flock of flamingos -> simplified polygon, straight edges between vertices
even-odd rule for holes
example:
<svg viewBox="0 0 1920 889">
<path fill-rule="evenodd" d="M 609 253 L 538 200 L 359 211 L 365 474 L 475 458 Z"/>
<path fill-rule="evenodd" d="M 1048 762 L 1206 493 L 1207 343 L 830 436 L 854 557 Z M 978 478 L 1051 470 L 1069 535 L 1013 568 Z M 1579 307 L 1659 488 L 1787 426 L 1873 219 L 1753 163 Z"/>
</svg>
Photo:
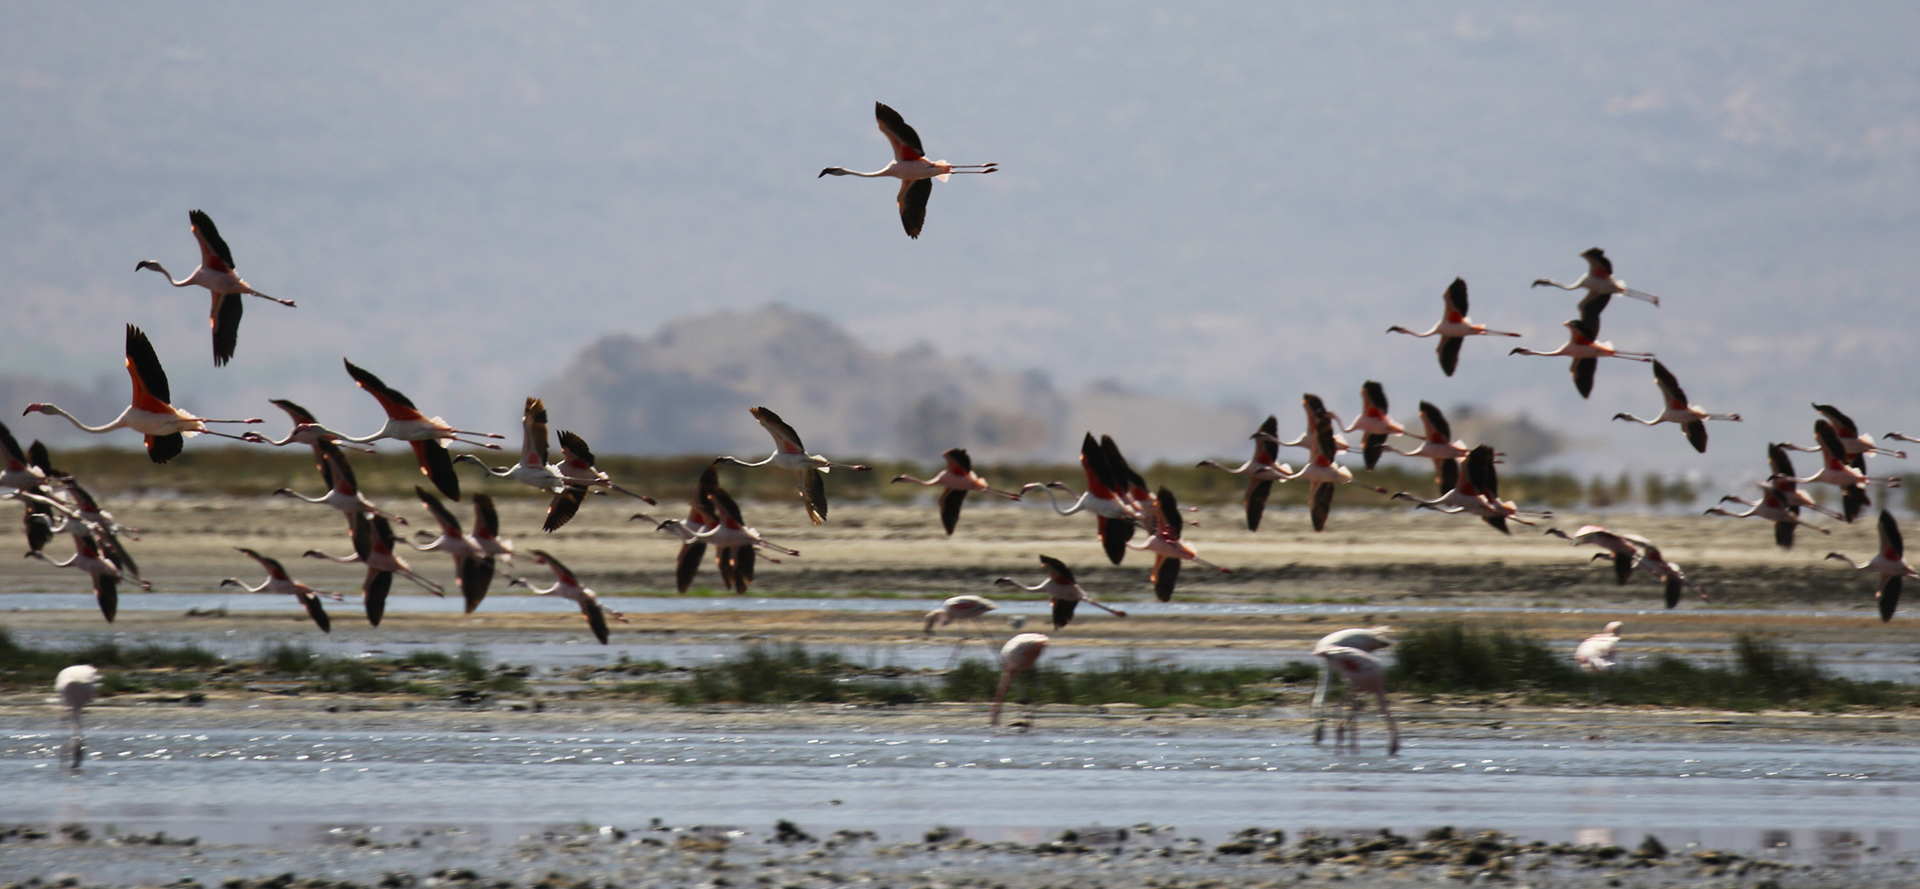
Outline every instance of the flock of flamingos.
<svg viewBox="0 0 1920 889">
<path fill-rule="evenodd" d="M 52 403 L 30 403 L 24 413 L 61 416 L 88 433 L 130 429 L 143 435 L 152 462 L 164 464 L 181 452 L 185 438 L 205 434 L 256 444 L 310 446 L 326 490 L 316 497 L 281 488 L 275 494 L 327 505 L 345 514 L 353 553 L 303 555 L 366 566 L 363 601 L 369 623 L 379 625 L 395 574 L 439 596 L 444 587 L 411 569 L 398 545 L 450 555 L 468 614 L 482 604 L 499 561 L 511 563 L 515 546 L 501 536 L 492 500 L 476 492 L 470 532 L 440 498 L 462 499 L 455 463 L 474 463 L 492 477 L 531 486 L 552 496 L 543 531 L 566 525 L 588 494 L 616 492 L 653 504 L 600 471 L 585 440 L 560 430 L 558 460 L 550 449 L 546 408 L 538 397 L 525 400 L 520 460 L 494 468 L 473 454 L 450 455 L 453 442 L 499 451 L 499 434 L 463 430 L 422 412 L 405 394 L 348 360 L 348 377 L 378 401 L 388 420 L 378 431 L 357 437 L 333 431 L 291 400 L 273 400 L 294 422 L 284 438 L 219 431 L 212 426 L 264 421 L 201 418 L 175 406 L 159 357 L 144 331 L 128 324 L 125 355 L 133 392 L 129 407 L 111 422 L 90 427 Z M 1325 529 L 1336 487 L 1356 482 L 1339 457 L 1355 450 L 1370 470 L 1385 452 L 1433 461 L 1438 496 L 1390 493 L 1421 508 L 1477 517 L 1502 532 L 1550 517 L 1499 498 L 1495 450 L 1455 440 L 1441 410 L 1421 401 L 1418 436 L 1392 418 L 1384 387 L 1370 380 L 1361 386 L 1362 411 L 1345 424 L 1314 394 L 1304 394 L 1305 430 L 1285 441 L 1273 416 L 1252 434 L 1253 454 L 1243 465 L 1200 464 L 1247 476 L 1246 522 L 1255 531 L 1275 482 L 1306 481 L 1313 529 Z M 1183 536 L 1182 508 L 1167 487 L 1151 490 L 1110 437 L 1085 435 L 1080 456 L 1086 479 L 1081 491 L 1058 481 L 999 491 L 974 471 L 964 447 L 944 452 L 945 467 L 930 479 L 902 475 L 892 480 L 940 488 L 940 517 L 948 534 L 954 533 L 969 492 L 1018 499 L 1039 490 L 1059 514 L 1091 513 L 1107 558 L 1118 565 L 1130 548 L 1154 555 L 1150 581 L 1160 601 L 1171 600 L 1183 562 L 1231 573 L 1204 560 Z M 120 539 L 138 536 L 120 525 L 75 478 L 56 469 L 40 441 L 25 448 L 0 424 L 6 459 L 0 496 L 23 504 L 30 556 L 89 573 L 105 619 L 112 622 L 121 580 L 150 589 Z M 1756 502 L 1728 495 L 1744 512 L 1715 507 L 1708 513 L 1769 520 L 1779 546 L 1792 547 L 1797 527 L 1830 533 L 1802 518 L 1807 510 L 1850 523 L 1871 506 L 1869 486 L 1896 487 L 1899 478 L 1867 476 L 1866 456 L 1906 457 L 1877 444 L 1836 407 L 1816 404 L 1815 445 L 1769 444 L 1769 470 Z M 1650 364 L 1663 406 L 1651 419 L 1620 413 L 1614 419 L 1679 426 L 1693 449 L 1707 450 L 1707 421 L 1740 421 L 1690 404 L 1675 374 L 1651 354 L 1625 351 L 1599 339 L 1602 313 L 1616 294 L 1659 305 L 1659 298 L 1624 285 L 1599 247 L 1584 252 L 1588 273 L 1568 285 L 1544 278 L 1533 284 L 1583 292 L 1565 344 L 1548 352 L 1516 347 L 1510 354 L 1568 358 L 1576 391 L 1587 398 L 1603 357 Z M 634 515 L 681 540 L 675 580 L 684 593 L 711 547 L 725 587 L 744 593 L 752 581 L 758 551 L 799 555 L 765 539 L 749 524 L 710 466 L 697 485 L 684 520 Z M 246 296 L 296 305 L 261 292 L 237 275 L 233 254 L 208 215 L 196 209 L 188 216 L 202 256 L 199 267 L 178 281 L 157 261 L 139 262 L 177 286 L 209 290 L 214 364 L 225 367 L 234 355 Z M 358 490 L 346 453 L 383 439 L 409 442 L 431 487 L 415 490 L 440 530 L 402 539 L 392 529 L 407 520 L 372 503 Z M 897 206 L 906 234 L 919 237 L 933 183 L 956 173 L 996 173 L 997 164 L 964 165 L 926 159 L 916 132 L 891 107 L 876 103 L 876 121 L 895 151 L 892 163 L 871 173 L 828 167 L 824 175 L 899 179 Z M 1366 693 L 1376 697 L 1396 753 L 1399 736 L 1386 702 L 1383 664 L 1375 652 L 1389 644 L 1383 628 L 1354 628 L 1328 635 L 1313 650 L 1328 666 L 1313 702 L 1320 713 L 1331 671 L 1347 680 L 1345 737 Z M 775 441 L 774 452 L 754 463 L 723 455 L 712 462 L 789 471 L 814 524 L 826 521 L 826 477 L 830 470 L 867 471 L 808 452 L 796 430 L 768 407 L 750 411 Z M 1694 585 L 1647 537 L 1587 525 L 1570 534 L 1549 527 L 1545 533 L 1604 550 L 1621 585 L 1640 572 L 1661 581 L 1669 609 Z M 1467 284 L 1458 278 L 1444 291 L 1442 317 L 1425 332 L 1396 326 L 1386 332 L 1436 339 L 1440 369 L 1451 377 L 1469 336 L 1518 337 L 1469 320 Z M 1905 577 L 1920 576 L 1905 562 L 1898 525 L 1884 507 L 1879 514 L 1881 551 L 1863 563 L 1831 552 L 1827 556 L 1880 575 L 1876 594 L 1883 621 L 1892 619 Z M 525 554 L 554 573 L 554 584 L 542 590 L 515 576 L 508 583 L 576 602 L 597 639 L 609 641 L 608 619 L 625 622 L 552 553 L 534 548 Z M 222 585 L 294 596 L 323 632 L 331 628 L 322 600 L 344 598 L 300 584 L 275 557 L 242 548 L 269 576 L 256 587 L 230 577 Z M 1048 594 L 1055 631 L 1068 624 L 1081 601 L 1125 617 L 1089 596 L 1063 561 L 1042 555 L 1047 579 L 1030 588 L 1009 577 L 997 581 Z M 1041 633 L 1020 633 L 1002 647 L 1003 676 L 989 721 L 998 724 L 1002 700 L 1015 676 L 1034 667 L 1050 639 Z M 987 598 L 963 594 L 927 615 L 926 630 L 959 622 L 972 626 L 995 605 Z M 98 673 L 78 665 L 61 673 L 57 686 L 71 708 L 77 748 L 79 709 L 91 697 Z M 1617 621 L 1579 646 L 1575 659 L 1590 672 L 1609 669 L 1619 637 Z M 1840 487 L 1842 510 L 1827 510 L 1799 488 L 1810 483 Z M 1796 477 L 1789 450 L 1819 452 L 1822 468 L 1809 477 Z M 42 550 L 61 531 L 72 536 L 75 555 L 55 563 Z M 1308 451 L 1299 468 L 1278 460 L 1284 447 Z M 1411 449 L 1393 448 L 1394 435 L 1412 440 Z M 1357 449 L 1342 434 L 1360 435 Z"/>
</svg>

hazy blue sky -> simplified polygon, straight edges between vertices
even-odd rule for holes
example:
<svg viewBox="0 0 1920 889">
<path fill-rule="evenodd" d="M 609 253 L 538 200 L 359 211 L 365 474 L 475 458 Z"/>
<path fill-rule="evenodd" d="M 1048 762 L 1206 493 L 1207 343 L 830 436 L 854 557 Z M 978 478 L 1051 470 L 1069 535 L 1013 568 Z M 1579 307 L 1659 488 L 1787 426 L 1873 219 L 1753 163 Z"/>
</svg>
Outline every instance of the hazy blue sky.
<svg viewBox="0 0 1920 889">
<path fill-rule="evenodd" d="M 1297 425 L 1299 392 L 1318 391 L 1346 414 L 1363 379 L 1383 380 L 1405 420 L 1419 399 L 1519 411 L 1590 442 L 1582 467 L 1759 474 L 1765 440 L 1809 437 L 1811 399 L 1840 404 L 1874 432 L 1920 426 L 1913 275 L 1920 152 L 1920 8 L 1901 3 L 1605 4 L 984 4 L 0 4 L 0 255 L 7 271 L 1 372 L 87 380 L 119 371 L 122 322 L 146 326 L 173 376 L 176 402 L 207 415 L 267 412 L 266 397 L 294 397 L 349 431 L 376 428 L 377 412 L 339 368 L 345 354 L 461 426 L 514 430 L 521 401 L 600 332 L 648 332 L 682 313 L 782 302 L 828 315 L 886 349 L 925 339 L 1005 368 L 1041 367 L 1067 387 L 1110 376 L 1156 392 L 1250 402 Z M 1576 278 L 1592 245 L 1605 246 L 1626 281 L 1667 298 L 1663 309 L 1621 300 L 1607 314 L 1604 338 L 1665 357 L 1698 403 L 1748 417 L 1713 429 L 1713 454 L 1696 456 L 1676 431 L 1608 424 L 1615 410 L 1656 411 L 1659 399 L 1645 366 L 1615 362 L 1583 403 L 1560 361 L 1505 356 L 1513 342 L 1546 349 L 1561 343 L 1573 296 L 1526 287 L 1534 277 Z M 301 307 L 252 302 L 233 365 L 211 367 L 202 292 L 175 291 L 133 263 L 152 257 L 184 275 L 196 257 L 184 214 L 193 207 L 214 215 L 250 282 Z M 888 183 L 815 177 L 824 165 L 874 169 L 888 156 L 870 116 L 875 99 L 899 108 L 937 158 L 1001 162 L 1003 173 L 936 185 L 922 239 L 902 235 Z M 1475 320 L 1529 333 L 1524 340 L 1468 342 L 1458 377 L 1441 377 L 1429 342 L 1382 335 L 1388 324 L 1428 327 L 1453 276 L 1470 282 Z M 1195 430 L 1238 454 L 1248 430 Z M 27 436 L 57 420 L 8 417 Z"/>
</svg>

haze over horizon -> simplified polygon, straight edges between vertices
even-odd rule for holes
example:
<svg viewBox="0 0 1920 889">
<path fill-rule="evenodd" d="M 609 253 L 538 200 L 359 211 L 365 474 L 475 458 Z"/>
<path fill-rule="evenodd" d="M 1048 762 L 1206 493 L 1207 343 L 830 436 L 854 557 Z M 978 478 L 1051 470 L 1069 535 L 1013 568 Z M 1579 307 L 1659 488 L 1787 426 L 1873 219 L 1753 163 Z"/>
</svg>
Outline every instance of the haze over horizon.
<svg viewBox="0 0 1920 889">
<path fill-rule="evenodd" d="M 1705 472 L 1725 485 L 1763 473 L 1766 440 L 1810 441 L 1811 400 L 1840 405 L 1872 432 L 1920 428 L 1920 356 L 1908 268 L 1920 205 L 1920 64 L 1908 47 L 1920 10 L 1894 3 L 1847 6 L 1838 15 L 1790 4 L 1746 4 L 1725 15 L 1643 2 L 1587 10 L 1514 1 L 1454 9 L 1407 3 L 1378 7 L 959 7 L 583 4 L 533 9 L 491 4 L 0 6 L 4 256 L 11 277 L 0 376 L 120 393 L 122 324 L 152 333 L 181 406 L 201 414 L 276 416 L 266 399 L 287 396 L 350 433 L 377 427 L 378 411 L 339 368 L 343 354 L 461 426 L 516 434 L 520 404 L 604 335 L 652 336 L 679 318 L 781 304 L 829 318 L 870 348 L 895 353 L 919 341 L 1004 374 L 1040 370 L 1064 391 L 1112 378 L 1152 396 L 1251 406 L 1296 430 L 1302 390 L 1350 417 L 1362 379 L 1382 380 L 1403 423 L 1422 399 L 1526 416 L 1582 445 L 1563 457 L 1584 474 Z M 1617 299 L 1601 338 L 1660 355 L 1707 410 L 1741 412 L 1746 422 L 1712 424 L 1710 453 L 1695 455 L 1677 430 L 1609 422 L 1615 411 L 1652 412 L 1659 396 L 1644 365 L 1609 361 L 1589 401 L 1576 396 L 1563 361 L 1505 356 L 1510 346 L 1556 347 L 1575 295 L 1526 286 L 1537 276 L 1573 280 L 1589 246 L 1604 246 L 1626 282 L 1665 297 L 1662 308 Z M 154 258 L 183 275 L 197 259 L 185 211 L 211 213 L 248 281 L 300 308 L 250 301 L 233 365 L 211 366 L 203 290 L 177 291 L 132 264 Z M 815 177 L 823 166 L 877 169 L 888 155 L 871 117 L 875 99 L 898 108 L 938 159 L 1000 162 L 1002 173 L 936 184 L 921 239 L 900 232 L 891 183 Z M 1430 341 L 1381 334 L 1389 324 L 1428 328 L 1454 276 L 1468 280 L 1475 321 L 1526 333 L 1522 340 L 1468 341 L 1456 377 L 1440 375 Z M 1199 449 L 1239 456 L 1249 429 L 1193 429 Z M 31 416 L 7 421 L 24 440 L 64 422 Z"/>
</svg>

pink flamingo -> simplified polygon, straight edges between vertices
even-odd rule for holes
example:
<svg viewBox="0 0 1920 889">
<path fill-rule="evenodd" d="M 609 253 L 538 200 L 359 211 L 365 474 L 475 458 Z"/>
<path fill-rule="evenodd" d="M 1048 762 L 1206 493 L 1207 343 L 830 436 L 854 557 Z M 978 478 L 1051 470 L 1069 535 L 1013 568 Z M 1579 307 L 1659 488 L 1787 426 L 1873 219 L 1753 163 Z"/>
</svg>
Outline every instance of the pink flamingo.
<svg viewBox="0 0 1920 889">
<path fill-rule="evenodd" d="M 308 497 L 286 487 L 278 488 L 273 495 L 290 497 L 312 503 L 325 504 L 343 513 L 351 526 L 355 517 L 363 514 L 378 516 L 401 525 L 409 524 L 404 517 L 379 509 L 359 489 L 353 472 L 344 455 L 335 444 L 320 439 L 313 446 L 318 456 L 323 482 L 328 485 L 328 491 L 319 497 Z"/>
<path fill-rule="evenodd" d="M 120 569 L 110 560 L 103 558 L 96 542 L 90 533 L 77 530 L 71 532 L 76 545 L 76 553 L 63 562 L 54 562 L 41 551 L 30 551 L 25 556 L 29 558 L 37 558 L 56 567 L 73 567 L 90 575 L 99 608 L 108 623 L 113 622 L 117 612 L 117 585 L 122 576 Z"/>
<path fill-rule="evenodd" d="M 1437 351 L 1441 368 L 1446 376 L 1452 376 L 1457 366 L 1461 347 L 1465 337 L 1477 335 L 1519 337 L 1519 333 L 1491 330 L 1484 325 L 1472 323 L 1468 317 L 1468 291 L 1464 280 L 1457 277 L 1444 294 L 1445 307 L 1442 318 L 1429 330 L 1417 333 L 1405 327 L 1395 326 L 1387 329 L 1387 333 L 1397 332 L 1421 338 L 1438 335 L 1440 339 Z"/>
<path fill-rule="evenodd" d="M 56 676 L 55 691 L 67 709 L 67 718 L 71 732 L 70 758 L 71 768 L 80 769 L 84 760 L 84 740 L 82 726 L 82 710 L 94 698 L 101 680 L 101 673 L 94 666 L 81 664 L 65 667 Z"/>
<path fill-rule="evenodd" d="M 813 524 L 823 524 L 828 507 L 823 478 L 833 467 L 857 471 L 871 471 L 871 466 L 839 463 L 818 454 L 809 454 L 795 430 L 770 409 L 762 406 L 749 409 L 752 415 L 775 440 L 776 450 L 766 459 L 749 463 L 732 456 L 717 457 L 712 463 L 754 467 L 769 465 L 795 474 L 802 499 Z"/>
<path fill-rule="evenodd" d="M 924 486 L 938 486 L 946 488 L 940 499 L 941 521 L 949 537 L 954 533 L 968 493 L 974 491 L 983 491 L 1012 500 L 1020 500 L 1022 495 L 993 489 L 985 479 L 972 470 L 972 462 L 965 448 L 950 448 L 942 454 L 946 466 L 930 479 L 920 479 L 907 474 L 896 476 L 890 483 L 909 482 Z"/>
<path fill-rule="evenodd" d="M 1397 724 L 1389 708 L 1385 688 L 1385 665 L 1376 655 L 1356 648 L 1338 645 L 1315 649 L 1314 654 L 1324 659 L 1330 669 L 1339 672 L 1346 685 L 1345 698 L 1347 714 L 1336 730 L 1336 749 L 1343 744 L 1357 751 L 1357 715 L 1364 705 L 1362 694 L 1370 694 L 1375 697 L 1389 733 L 1389 755 L 1397 754 L 1399 747 Z"/>
<path fill-rule="evenodd" d="M 1003 701 L 1016 674 L 1033 671 L 1050 640 L 1045 634 L 1024 633 L 1012 637 L 1001 647 L 1001 658 L 1003 665 L 1003 675 L 990 711 L 989 726 L 998 726 Z"/>
<path fill-rule="evenodd" d="M 242 437 L 251 442 L 279 447 L 294 444 L 313 445 L 323 440 L 340 446 L 344 440 L 343 435 L 320 424 L 311 412 L 298 404 L 285 399 L 272 399 L 271 403 L 288 413 L 295 425 L 283 439 L 275 441 L 254 432 L 243 433 Z M 374 448 L 348 443 L 344 445 L 367 453 L 374 453 Z"/>
<path fill-rule="evenodd" d="M 249 295 L 273 301 L 288 307 L 295 307 L 294 301 L 270 296 L 256 290 L 237 275 L 231 252 L 208 215 L 198 209 L 189 212 L 191 226 L 202 253 L 201 263 L 187 278 L 175 281 L 160 263 L 146 259 L 136 264 L 136 271 L 150 269 L 162 274 L 175 287 L 198 285 L 208 289 L 212 297 L 210 324 L 212 329 L 215 366 L 223 366 L 231 360 L 237 344 L 237 331 L 243 312 L 243 297 Z"/>
<path fill-rule="evenodd" d="M 501 435 L 457 430 L 438 417 L 427 418 L 406 395 L 387 385 L 377 376 L 343 359 L 346 370 L 359 386 L 377 399 L 389 419 L 380 430 L 367 436 L 347 437 L 345 441 L 369 443 L 383 438 L 409 442 L 414 451 L 422 474 L 427 476 L 444 495 L 455 501 L 460 499 L 458 479 L 444 442 L 459 442 L 495 450 L 500 449 L 499 445 L 457 438 L 462 434 L 500 440 Z"/>
<path fill-rule="evenodd" d="M 1453 439 L 1449 423 L 1441 410 L 1429 402 L 1423 400 L 1420 404 L 1420 414 L 1425 429 L 1420 444 L 1410 451 L 1393 450 L 1401 456 L 1430 458 L 1434 463 L 1438 490 L 1443 495 L 1454 487 L 1458 477 L 1459 460 L 1468 456 L 1471 450 L 1463 441 Z"/>
<path fill-rule="evenodd" d="M 1838 552 L 1831 552 L 1824 558 L 1840 560 L 1857 570 L 1873 570 L 1881 576 L 1875 595 L 1883 622 L 1890 621 L 1895 612 L 1902 590 L 1903 578 L 1920 576 L 1904 559 L 1903 539 L 1896 522 L 1889 512 L 1883 509 L 1880 514 L 1878 525 L 1880 551 L 1867 562 L 1855 563 L 1852 559 Z"/>
<path fill-rule="evenodd" d="M 1654 375 L 1667 405 L 1662 413 L 1651 419 L 1644 419 L 1629 413 L 1616 413 L 1614 420 L 1628 420 L 1650 426 L 1671 422 L 1681 425 L 1688 440 L 1698 452 L 1704 453 L 1707 447 L 1708 435 L 1704 420 L 1741 421 L 1739 414 L 1711 414 L 1696 405 L 1690 404 L 1676 377 L 1658 360 L 1652 362 Z"/>
<path fill-rule="evenodd" d="M 947 665 L 949 670 L 957 659 L 962 647 L 974 632 L 978 632 L 983 643 L 992 646 L 992 640 L 981 626 L 980 618 L 997 609 L 997 604 L 987 598 L 976 595 L 961 595 L 947 598 L 941 606 L 928 612 L 925 616 L 924 632 L 928 636 L 932 636 L 936 627 L 945 627 L 957 622 L 963 624 L 963 633 L 953 650 Z"/>
<path fill-rule="evenodd" d="M 263 555 L 254 550 L 242 547 L 234 548 L 253 559 L 269 572 L 268 578 L 259 585 L 250 587 L 237 578 L 230 577 L 223 580 L 220 585 L 237 587 L 248 593 L 266 592 L 293 596 L 301 604 L 318 627 L 325 633 L 330 633 L 330 619 L 322 604 L 322 597 L 329 597 L 338 602 L 344 598 L 341 594 L 317 590 L 292 578 L 279 561 Z"/>
<path fill-rule="evenodd" d="M 132 384 L 131 404 L 119 417 L 102 426 L 87 426 L 58 406 L 48 403 L 32 403 L 22 412 L 62 416 L 82 431 L 99 434 L 122 428 L 132 429 L 143 434 L 151 462 L 164 464 L 182 452 L 185 437 L 205 434 L 245 441 L 245 437 L 211 430 L 205 425 L 211 423 L 254 424 L 264 422 L 260 418 L 225 420 L 198 417 L 171 405 L 169 384 L 164 369 L 144 332 L 130 324 L 126 326 L 126 365 Z"/>
<path fill-rule="evenodd" d="M 1643 362 L 1653 362 L 1653 353 L 1621 352 L 1609 342 L 1597 341 L 1597 312 L 1586 318 L 1571 320 L 1564 323 L 1571 333 L 1568 342 L 1552 351 L 1542 352 L 1521 348 L 1511 349 L 1510 354 L 1550 357 L 1568 357 L 1572 358 L 1571 369 L 1577 390 L 1584 398 L 1590 396 L 1599 357 L 1610 357 Z"/>
<path fill-rule="evenodd" d="M 1612 559 L 1617 585 L 1625 585 L 1631 577 L 1635 560 L 1639 557 L 1640 545 L 1634 541 L 1644 541 L 1643 537 L 1613 531 L 1603 526 L 1586 525 L 1581 527 L 1571 536 L 1556 528 L 1548 528 L 1543 534 L 1567 539 L 1572 545 L 1594 545 L 1606 550 L 1608 554 L 1597 554 L 1594 558 L 1607 557 Z"/>
<path fill-rule="evenodd" d="M 1362 449 L 1365 467 L 1370 470 L 1374 469 L 1391 436 L 1397 434 L 1406 435 L 1405 427 L 1388 415 L 1388 401 L 1381 383 L 1367 380 L 1362 386 L 1363 411 L 1342 431 L 1350 433 L 1358 431 L 1363 433 Z"/>
<path fill-rule="evenodd" d="M 548 566 L 556 576 L 556 584 L 544 590 L 536 588 L 522 578 L 514 578 L 510 583 L 524 586 L 536 595 L 553 595 L 570 600 L 578 604 L 594 635 L 601 644 L 609 644 L 610 633 L 606 618 L 611 617 L 623 623 L 629 622 L 624 615 L 600 603 L 597 594 L 583 585 L 574 574 L 554 557 L 541 550 L 533 550 L 531 554 L 537 563 Z"/>
<path fill-rule="evenodd" d="M 459 521 L 438 498 L 420 486 L 416 486 L 416 494 L 434 517 L 441 530 L 440 536 L 424 544 L 408 542 L 418 551 L 447 553 L 453 559 L 467 615 L 473 613 L 485 598 L 494 575 L 494 562 L 478 539 L 465 533 Z"/>
<path fill-rule="evenodd" d="M 1237 468 L 1230 468 L 1213 460 L 1202 460 L 1196 468 L 1214 468 L 1230 473 L 1247 475 L 1249 479 L 1248 487 L 1243 497 L 1248 528 L 1252 532 L 1258 528 L 1274 482 L 1293 474 L 1293 469 L 1289 464 L 1277 462 L 1277 418 L 1270 415 L 1251 437 L 1254 441 L 1254 452 L 1250 459 Z"/>
<path fill-rule="evenodd" d="M 1062 560 L 1041 554 L 1039 559 L 1047 571 L 1048 578 L 1037 585 L 1029 587 L 1010 577 L 996 578 L 995 584 L 1012 586 L 1031 592 L 1045 592 L 1050 600 L 1053 626 L 1056 632 L 1070 623 L 1079 604 L 1085 602 L 1121 618 L 1127 617 L 1127 613 L 1098 602 L 1077 583 L 1074 573 Z"/>
<path fill-rule="evenodd" d="M 1110 561 L 1117 565 L 1121 563 L 1136 525 L 1145 519 L 1123 494 L 1130 482 L 1114 472 L 1109 463 L 1109 450 L 1089 433 L 1084 434 L 1080 459 L 1086 478 L 1085 492 L 1077 495 L 1063 482 L 1030 483 L 1023 486 L 1020 494 L 1039 488 L 1046 492 L 1053 509 L 1061 515 L 1071 515 L 1083 511 L 1095 514 L 1097 534 Z M 1053 493 L 1057 489 L 1077 499 L 1063 510 Z M 1110 453 L 1118 454 L 1117 446 Z"/>
<path fill-rule="evenodd" d="M 894 160 L 882 169 L 870 172 L 851 171 L 841 167 L 830 167 L 822 170 L 816 179 L 828 175 L 871 178 L 888 177 L 903 180 L 896 201 L 904 229 L 910 238 L 917 239 L 923 227 L 927 203 L 934 178 L 944 182 L 954 173 L 989 174 L 997 171 L 997 163 L 977 164 L 952 164 L 944 160 L 930 161 L 926 159 L 919 136 L 895 110 L 876 101 L 875 114 L 879 128 L 892 145 Z"/>
<path fill-rule="evenodd" d="M 1580 255 L 1588 261 L 1588 272 L 1571 284 L 1563 284 L 1548 278 L 1537 279 L 1532 286 L 1551 286 L 1566 290 L 1587 290 L 1590 296 L 1582 303 L 1598 299 L 1598 308 L 1604 308 L 1607 300 L 1617 293 L 1660 306 L 1660 297 L 1630 288 L 1614 276 L 1612 264 L 1600 247 L 1592 247 Z"/>
<path fill-rule="evenodd" d="M 363 562 L 368 568 L 363 587 L 364 608 L 371 625 L 378 626 L 381 622 L 394 575 L 399 574 L 437 596 L 444 597 L 444 591 L 440 586 L 412 571 L 406 561 L 395 552 L 396 539 L 386 518 L 359 513 L 353 516 L 353 543 L 356 553 L 351 556 L 331 556 L 316 550 L 308 550 L 303 556 L 343 563 Z"/>
<path fill-rule="evenodd" d="M 1192 545 L 1181 539 L 1184 522 L 1176 499 L 1170 489 L 1163 486 L 1154 499 L 1159 518 L 1145 542 L 1137 545 L 1129 543 L 1130 548 L 1151 552 L 1155 557 L 1155 563 L 1149 577 L 1159 601 L 1167 602 L 1171 600 L 1182 561 L 1191 561 L 1224 574 L 1232 574 L 1231 570 L 1200 558 Z"/>
<path fill-rule="evenodd" d="M 1313 655 L 1330 648 L 1345 647 L 1371 653 L 1390 646 L 1392 642 L 1387 638 L 1392 629 L 1383 625 L 1369 628 L 1349 628 L 1333 632 L 1321 638 L 1312 649 Z M 1316 745 L 1322 741 L 1324 732 L 1325 702 L 1334 670 L 1330 663 L 1323 662 L 1316 690 L 1312 698 L 1310 708 L 1315 720 L 1314 741 Z"/>
</svg>

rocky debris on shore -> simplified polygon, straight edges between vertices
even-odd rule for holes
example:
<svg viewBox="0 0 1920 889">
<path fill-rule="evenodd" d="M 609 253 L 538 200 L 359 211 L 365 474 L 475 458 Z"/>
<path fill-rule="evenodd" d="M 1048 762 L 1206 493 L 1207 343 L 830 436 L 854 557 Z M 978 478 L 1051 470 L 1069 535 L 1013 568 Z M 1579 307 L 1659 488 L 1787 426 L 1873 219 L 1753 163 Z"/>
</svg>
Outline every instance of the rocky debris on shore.
<svg viewBox="0 0 1920 889">
<path fill-rule="evenodd" d="M 1911 864 L 1818 868 L 1707 850 L 1672 851 L 1651 835 L 1635 848 L 1526 841 L 1501 833 L 1435 829 L 1416 839 L 1384 829 L 1372 834 L 1304 832 L 1290 844 L 1285 831 L 1248 828 L 1215 843 L 1178 835 L 1172 826 L 1096 827 L 1065 831 L 1041 842 L 980 842 L 952 828 L 935 827 L 919 841 L 880 843 L 872 832 L 840 830 L 822 839 L 789 819 L 762 834 L 729 828 L 663 826 L 530 836 L 511 846 L 411 847 L 415 855 L 402 859 L 361 858 L 355 868 L 334 849 L 276 850 L 228 847 L 181 848 L 171 860 L 120 861 L 119 872 L 202 873 L 165 882 L 93 880 L 73 875 L 107 854 L 95 843 L 69 835 L 50 845 L 48 831 L 10 827 L 5 839 L 68 852 L 70 859 L 46 875 L 0 885 L 0 889 L 99 889 L 155 886 L 169 889 L 596 889 L 633 885 L 719 889 L 731 886 L 827 887 L 856 882 L 877 886 L 1018 889 L 1071 886 L 1136 889 L 1241 885 L 1373 887 L 1493 882 L 1533 887 L 1692 886 L 1893 886 L 1913 878 Z M 218 875 L 222 859 L 230 866 L 244 862 L 272 876 Z"/>
</svg>

